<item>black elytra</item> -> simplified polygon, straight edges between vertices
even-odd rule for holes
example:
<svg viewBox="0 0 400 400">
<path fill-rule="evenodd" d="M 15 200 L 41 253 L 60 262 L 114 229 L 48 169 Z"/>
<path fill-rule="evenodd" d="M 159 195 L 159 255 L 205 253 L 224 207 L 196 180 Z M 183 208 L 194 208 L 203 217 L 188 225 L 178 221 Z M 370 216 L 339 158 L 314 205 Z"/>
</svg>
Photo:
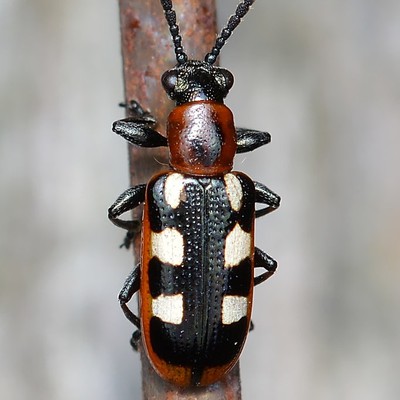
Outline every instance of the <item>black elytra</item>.
<svg viewBox="0 0 400 400">
<path fill-rule="evenodd" d="M 177 63 L 176 67 L 164 73 L 161 79 L 164 89 L 177 106 L 168 117 L 167 139 L 155 130 L 155 119 L 134 100 L 129 102 L 130 117 L 114 123 L 113 130 L 134 145 L 145 147 L 168 146 L 170 157 L 170 170 L 157 174 L 146 183 L 126 190 L 109 209 L 109 218 L 116 225 L 129 231 L 124 243 L 127 248 L 132 238 L 141 231 L 142 251 L 140 263 L 128 277 L 118 297 L 126 317 L 139 329 L 132 337 L 134 348 L 140 339 L 153 367 L 162 378 L 180 387 L 207 386 L 221 379 L 236 363 L 250 328 L 254 286 L 268 279 L 276 270 L 277 262 L 254 245 L 254 220 L 280 207 L 280 197 L 259 182 L 254 182 L 243 173 L 231 171 L 234 154 L 251 151 L 269 142 L 269 133 L 235 127 L 232 113 L 223 103 L 234 82 L 233 75 L 228 70 L 213 65 L 226 41 L 248 11 L 254 0 L 243 0 L 217 38 L 214 46 L 203 61 L 189 60 L 183 48 L 175 13 L 170 0 L 160 0 L 173 40 Z M 143 221 L 122 220 L 119 216 L 143 203 L 144 207 Z M 140 303 L 139 317 L 132 313 L 127 304 L 136 292 L 139 292 Z M 264 268 L 266 272 L 254 277 L 254 268 Z M 265 204 L 264 208 L 256 210 L 255 203 Z"/>
<path fill-rule="evenodd" d="M 251 289 L 252 266 L 249 256 L 233 269 L 224 268 L 224 256 L 223 251 L 226 238 L 237 222 L 244 231 L 251 232 L 252 228 L 254 211 L 250 205 L 254 203 L 254 189 L 246 193 L 252 193 L 253 199 L 245 203 L 240 213 L 232 211 L 227 197 L 223 180 L 217 178 L 189 179 L 185 183 L 186 198 L 175 210 L 166 204 L 163 189 L 166 175 L 148 185 L 148 205 L 152 232 L 161 232 L 170 227 L 182 233 L 185 246 L 185 252 L 182 264 L 178 267 L 162 262 L 155 256 L 150 260 L 148 272 L 151 297 L 156 298 L 161 295 L 183 294 L 183 319 L 181 324 L 165 323 L 156 317 L 152 317 L 150 324 L 151 343 L 158 356 L 167 362 L 192 368 L 197 376 L 207 367 L 221 365 L 234 358 L 247 333 L 247 317 L 225 326 L 221 321 L 222 307 L 221 301 L 225 295 L 248 296 Z M 243 175 L 243 187 L 254 185 Z M 203 311 L 199 313 L 199 303 Z"/>
</svg>

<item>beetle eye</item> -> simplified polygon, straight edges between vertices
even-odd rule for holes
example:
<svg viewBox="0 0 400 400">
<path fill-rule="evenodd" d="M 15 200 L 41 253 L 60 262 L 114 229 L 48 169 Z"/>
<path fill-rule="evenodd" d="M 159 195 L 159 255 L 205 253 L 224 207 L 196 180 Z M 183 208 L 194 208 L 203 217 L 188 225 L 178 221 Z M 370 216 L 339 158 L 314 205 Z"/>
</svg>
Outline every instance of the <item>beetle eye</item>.
<svg viewBox="0 0 400 400">
<path fill-rule="evenodd" d="M 167 93 L 171 96 L 172 96 L 177 82 L 177 71 L 175 70 L 170 70 L 165 72 L 162 76 L 161 81 L 164 88 Z"/>
<path fill-rule="evenodd" d="M 229 71 L 225 69 L 221 69 L 221 75 L 223 76 L 224 80 L 224 86 L 227 90 L 228 92 L 232 87 L 234 82 L 234 78 L 232 73 Z"/>
<path fill-rule="evenodd" d="M 216 75 L 215 73 L 215 78 L 220 86 L 227 91 L 228 93 L 232 86 L 233 86 L 234 78 L 231 72 L 227 70 L 222 68 L 218 68 Z"/>
</svg>

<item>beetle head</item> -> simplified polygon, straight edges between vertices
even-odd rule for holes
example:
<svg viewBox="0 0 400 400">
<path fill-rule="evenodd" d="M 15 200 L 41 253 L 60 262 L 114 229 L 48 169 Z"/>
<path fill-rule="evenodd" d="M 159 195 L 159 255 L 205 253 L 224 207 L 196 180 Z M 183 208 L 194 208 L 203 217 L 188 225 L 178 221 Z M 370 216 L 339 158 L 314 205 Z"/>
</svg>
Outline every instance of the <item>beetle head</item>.
<svg viewBox="0 0 400 400">
<path fill-rule="evenodd" d="M 223 103 L 223 100 L 227 95 L 233 84 L 234 80 L 232 73 L 226 69 L 214 66 L 205 61 L 189 60 L 165 72 L 162 77 L 162 83 L 164 88 L 171 99 L 175 100 L 178 105 L 194 101 L 205 100 L 211 100 Z"/>
</svg>

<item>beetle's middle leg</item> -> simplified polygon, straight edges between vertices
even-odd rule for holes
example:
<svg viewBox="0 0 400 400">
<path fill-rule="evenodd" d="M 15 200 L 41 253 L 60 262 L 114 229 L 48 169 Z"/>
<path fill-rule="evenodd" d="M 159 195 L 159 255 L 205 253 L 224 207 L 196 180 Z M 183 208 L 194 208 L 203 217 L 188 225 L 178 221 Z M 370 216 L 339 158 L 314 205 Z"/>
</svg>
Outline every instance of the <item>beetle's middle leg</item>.
<svg viewBox="0 0 400 400">
<path fill-rule="evenodd" d="M 280 196 L 279 196 L 264 185 L 258 182 L 254 181 L 255 189 L 255 202 L 265 204 L 268 206 L 256 211 L 255 214 L 256 218 L 263 216 L 275 210 L 279 207 L 280 203 Z"/>
<path fill-rule="evenodd" d="M 115 225 L 128 231 L 121 247 L 129 248 L 133 238 L 140 230 L 141 226 L 141 222 L 137 220 L 129 220 L 129 221 L 120 219 L 119 216 L 128 211 L 132 210 L 137 207 L 140 203 L 144 202 L 146 185 L 145 184 L 141 184 L 128 189 L 120 195 L 108 210 L 108 217 Z"/>
</svg>

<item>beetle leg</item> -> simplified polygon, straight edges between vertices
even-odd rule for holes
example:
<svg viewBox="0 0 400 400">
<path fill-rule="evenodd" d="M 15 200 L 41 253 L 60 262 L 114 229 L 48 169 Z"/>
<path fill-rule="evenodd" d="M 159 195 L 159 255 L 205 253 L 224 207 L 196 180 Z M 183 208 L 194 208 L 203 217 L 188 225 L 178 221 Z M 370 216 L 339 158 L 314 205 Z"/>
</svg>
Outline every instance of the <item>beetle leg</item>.
<svg viewBox="0 0 400 400">
<path fill-rule="evenodd" d="M 255 201 L 259 203 L 265 204 L 268 206 L 259 210 L 256 210 L 255 214 L 256 218 L 263 216 L 273 211 L 279 207 L 280 203 L 280 197 L 264 185 L 258 182 L 254 182 L 255 188 Z"/>
<path fill-rule="evenodd" d="M 145 184 L 141 184 L 128 189 L 120 195 L 117 199 L 108 210 L 108 218 L 117 226 L 124 229 L 128 230 L 127 234 L 121 247 L 129 248 L 130 245 L 135 234 L 139 232 L 141 225 L 140 221 L 134 220 L 128 221 L 118 218 L 120 215 L 135 208 L 144 201 L 145 197 L 145 190 L 146 186 Z"/>
<path fill-rule="evenodd" d="M 141 331 L 139 330 L 135 330 L 137 331 L 134 331 L 131 338 L 130 343 L 132 347 L 135 351 L 138 351 L 138 344 L 141 338 Z"/>
<path fill-rule="evenodd" d="M 138 317 L 128 308 L 127 304 L 131 299 L 134 294 L 139 290 L 140 284 L 140 267 L 138 264 L 129 275 L 126 280 L 118 296 L 122 310 L 129 321 L 133 323 L 137 328 L 140 328 L 140 321 Z"/>
<path fill-rule="evenodd" d="M 150 112 L 144 110 L 142 106 L 135 100 L 132 100 L 127 103 L 119 103 L 119 106 L 124 108 L 128 110 L 129 115 L 133 117 L 138 117 L 139 119 L 141 116 L 144 120 L 146 118 L 154 122 L 156 122 L 154 117 L 150 114 Z"/>
<path fill-rule="evenodd" d="M 120 305 L 127 319 L 136 326 L 139 330 L 134 331 L 131 338 L 130 343 L 134 350 L 138 351 L 138 343 L 140 339 L 141 335 L 140 328 L 140 321 L 139 317 L 134 314 L 129 308 L 127 304 L 135 293 L 139 290 L 140 284 L 140 267 L 141 266 L 137 265 L 127 278 L 122 289 L 121 290 L 118 297 L 119 297 Z"/>
<path fill-rule="evenodd" d="M 260 249 L 256 247 L 255 250 L 255 257 L 254 262 L 255 268 L 263 267 L 267 271 L 260 275 L 254 278 L 254 285 L 257 285 L 263 282 L 273 275 L 277 267 L 277 262 Z"/>
<path fill-rule="evenodd" d="M 167 139 L 155 130 L 153 128 L 156 122 L 155 118 L 148 112 L 143 110 L 143 108 L 134 100 L 127 104 L 120 104 L 127 108 L 130 116 L 127 118 L 119 120 L 113 123 L 112 130 L 119 135 L 126 139 L 130 143 L 142 147 L 158 147 L 167 146 Z"/>
<path fill-rule="evenodd" d="M 269 133 L 243 128 L 236 128 L 237 138 L 237 153 L 242 153 L 252 151 L 263 145 L 270 143 L 271 138 Z"/>
</svg>

